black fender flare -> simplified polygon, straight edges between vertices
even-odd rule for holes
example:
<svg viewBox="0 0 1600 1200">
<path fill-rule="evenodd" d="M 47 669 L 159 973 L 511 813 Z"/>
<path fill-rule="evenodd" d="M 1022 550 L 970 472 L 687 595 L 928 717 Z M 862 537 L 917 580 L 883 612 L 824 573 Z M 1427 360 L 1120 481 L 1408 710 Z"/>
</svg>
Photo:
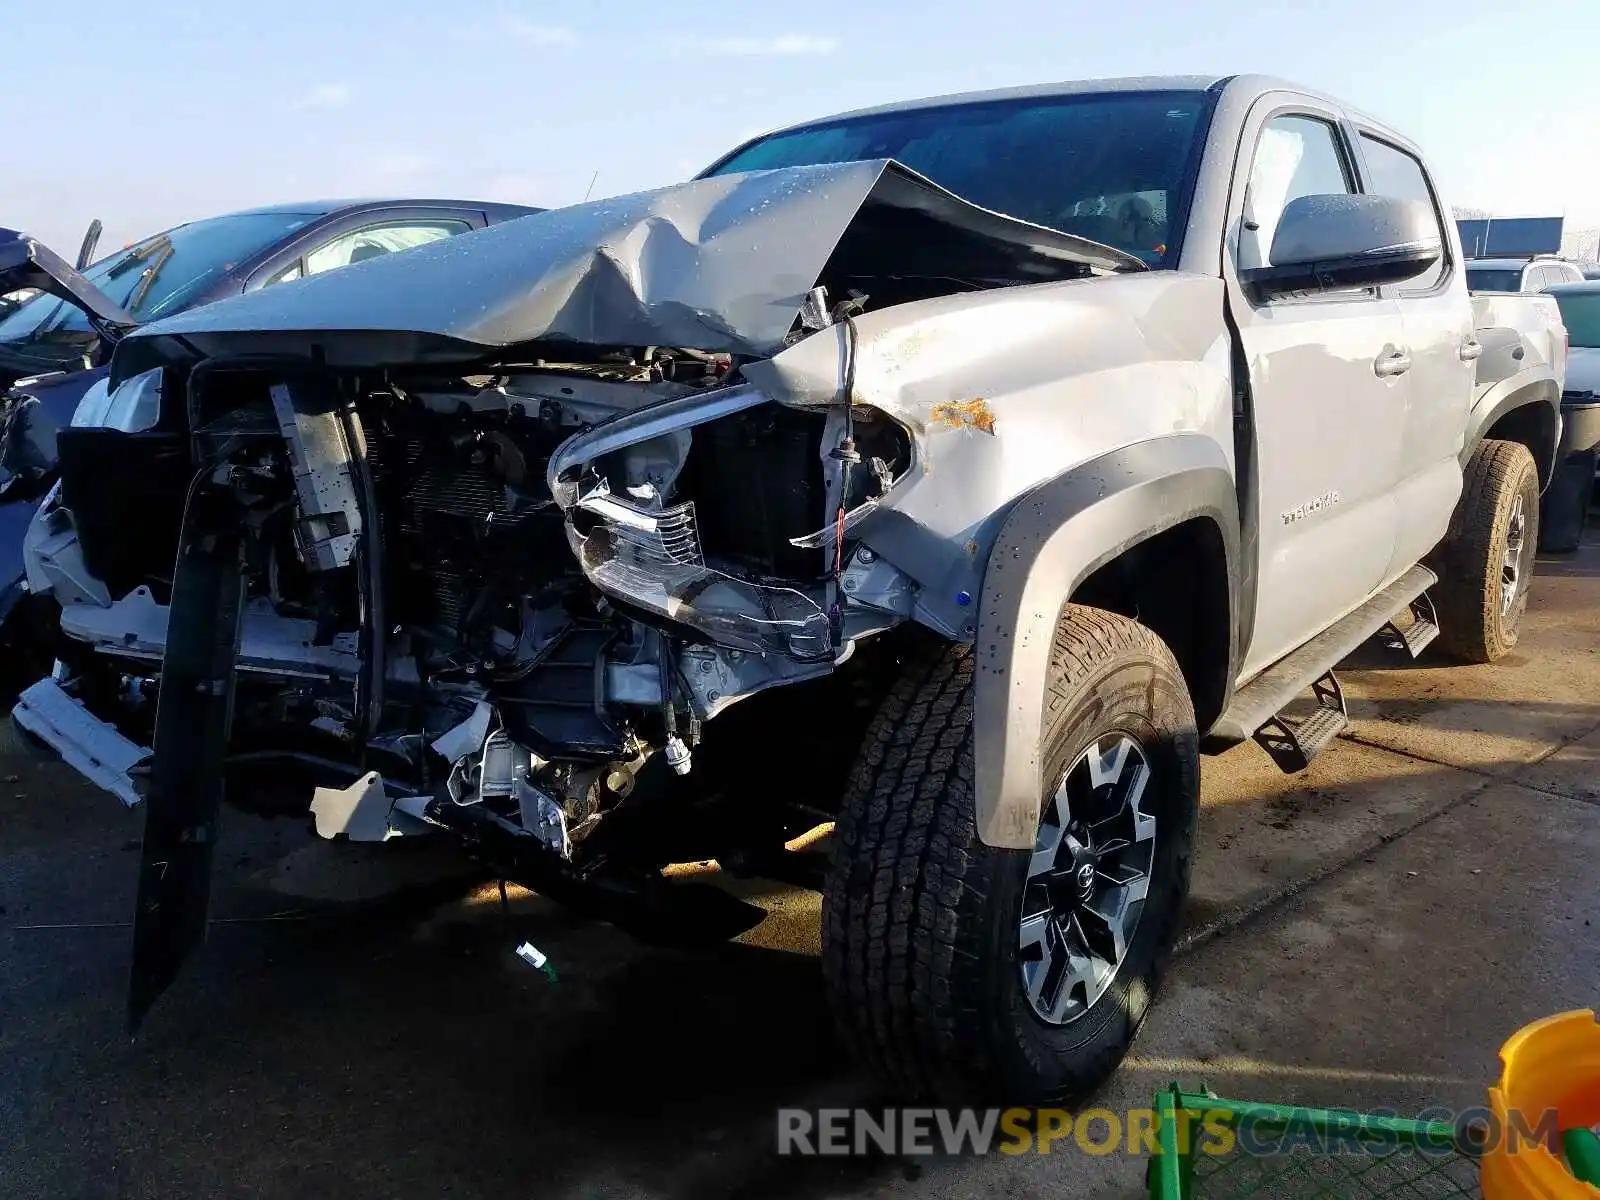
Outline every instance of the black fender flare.
<svg viewBox="0 0 1600 1200">
<path fill-rule="evenodd" d="M 1045 689 L 1055 631 L 1067 599 L 1088 575 L 1132 546 L 1195 517 L 1207 517 L 1217 525 L 1226 554 L 1230 596 L 1230 662 L 1236 670 L 1242 640 L 1237 625 L 1240 566 L 1238 500 L 1229 458 L 1214 438 L 1184 432 L 1132 444 L 1087 461 L 1035 487 L 1012 508 L 987 559 L 975 644 L 975 704 L 974 727 L 976 829 L 982 842 L 995 847 L 1031 849 L 1035 839 L 1043 789 L 1039 756 L 1045 708 Z"/>
<path fill-rule="evenodd" d="M 1470 412 L 1460 457 L 1461 466 L 1465 467 L 1487 430 L 1507 414 L 1520 408 L 1537 407 L 1547 411 L 1551 423 L 1549 445 L 1542 450 L 1535 448 L 1534 453 L 1540 472 L 1542 489 L 1551 482 L 1561 430 L 1561 383 L 1548 365 L 1541 364 L 1523 369 L 1493 384 L 1476 399 Z"/>
</svg>

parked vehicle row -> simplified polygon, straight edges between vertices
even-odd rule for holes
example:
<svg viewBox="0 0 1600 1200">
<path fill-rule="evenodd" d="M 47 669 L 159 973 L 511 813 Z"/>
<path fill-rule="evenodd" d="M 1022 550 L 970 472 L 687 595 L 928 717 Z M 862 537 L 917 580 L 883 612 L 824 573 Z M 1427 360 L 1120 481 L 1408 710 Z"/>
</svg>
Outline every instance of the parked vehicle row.
<svg viewBox="0 0 1600 1200">
<path fill-rule="evenodd" d="M 1557 299 L 1574 348 L 1572 371 L 1562 402 L 1563 433 L 1552 480 L 1542 499 L 1539 549 L 1551 553 L 1568 553 L 1577 550 L 1590 508 L 1600 485 L 1600 468 L 1595 461 L 1600 440 L 1600 395 L 1595 395 L 1597 379 L 1589 379 L 1587 350 L 1595 344 L 1589 314 L 1592 280 L 1600 280 L 1600 265 L 1569 261 L 1551 254 L 1525 257 L 1478 258 L 1467 261 L 1468 289 L 1483 293 L 1548 293 Z"/>
<path fill-rule="evenodd" d="M 122 329 L 107 376 L 56 437 L 57 478 L 25 535 L 27 591 L 59 607 L 54 671 L 21 693 L 13 723 L 109 792 L 146 809 L 129 1008 L 139 1019 L 202 934 L 220 801 L 312 816 L 324 837 L 452 836 L 498 874 L 656 940 L 724 939 L 764 915 L 724 890 L 665 878 L 664 865 L 693 858 L 822 890 L 824 976 L 841 1029 L 861 1059 L 900 1092 L 1051 1102 L 1082 1094 L 1119 1063 L 1156 993 L 1183 911 L 1198 814 L 1200 753 L 1254 739 L 1286 770 L 1302 770 L 1348 721 L 1333 665 L 1380 630 L 1413 655 L 1434 640 L 1460 661 L 1492 662 L 1516 644 L 1533 568 L 1540 502 L 1559 448 L 1567 335 L 1548 295 L 1470 296 L 1459 237 L 1418 146 L 1340 101 L 1272 78 L 1187 77 L 1058 85 L 911 102 L 822 119 L 752 140 L 686 183 L 548 212 Z M 831 856 L 789 848 L 834 821 Z M 64 270 L 39 284 L 70 298 L 78 285 Z M 1314 716 L 1284 714 L 1310 688 Z"/>
<path fill-rule="evenodd" d="M 1576 551 L 1592 503 L 1600 489 L 1600 280 L 1588 280 L 1582 283 L 1558 286 L 1549 291 L 1558 304 L 1569 339 L 1570 355 L 1562 398 L 1562 439 L 1558 449 L 1556 474 L 1543 500 L 1541 549 L 1555 553 Z"/>
<path fill-rule="evenodd" d="M 1579 265 L 1553 255 L 1541 255 L 1525 258 L 1484 258 L 1468 260 L 1466 270 L 1469 290 L 1478 292 L 1539 293 L 1560 285 L 1582 282 L 1586 277 Z"/>
</svg>

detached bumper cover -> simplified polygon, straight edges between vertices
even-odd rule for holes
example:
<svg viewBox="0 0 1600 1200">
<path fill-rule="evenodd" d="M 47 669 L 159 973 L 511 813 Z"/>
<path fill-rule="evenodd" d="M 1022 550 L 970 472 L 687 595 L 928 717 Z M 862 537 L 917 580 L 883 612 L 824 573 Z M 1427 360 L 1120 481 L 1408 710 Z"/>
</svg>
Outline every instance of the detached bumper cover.
<svg viewBox="0 0 1600 1200">
<path fill-rule="evenodd" d="M 22 692 L 11 714 L 16 729 L 53 749 L 62 760 L 94 784 L 118 797 L 127 807 L 138 805 L 143 798 L 135 787 L 131 769 L 150 757 L 151 751 L 132 742 L 107 723 L 100 721 L 74 700 L 52 679 L 41 680 Z"/>
</svg>

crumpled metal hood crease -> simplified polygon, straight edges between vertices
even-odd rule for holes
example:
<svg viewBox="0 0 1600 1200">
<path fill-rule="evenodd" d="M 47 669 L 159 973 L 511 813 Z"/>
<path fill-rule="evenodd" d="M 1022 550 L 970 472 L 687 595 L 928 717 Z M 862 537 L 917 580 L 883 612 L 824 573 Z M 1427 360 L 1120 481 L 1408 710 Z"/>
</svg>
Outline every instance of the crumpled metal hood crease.
<svg viewBox="0 0 1600 1200">
<path fill-rule="evenodd" d="M 109 297 L 57 254 L 26 233 L 0 227 L 0 294 L 35 287 L 83 309 L 95 321 L 113 333 L 134 327 L 138 320 Z"/>
<path fill-rule="evenodd" d="M 126 342 L 115 365 L 118 379 L 167 361 L 248 351 L 308 353 L 315 344 L 331 366 L 375 366 L 407 361 L 460 361 L 519 344 L 567 342 L 603 346 L 676 346 L 762 358 L 781 351 L 808 291 L 822 279 L 839 288 L 904 288 L 909 280 L 930 281 L 906 298 L 977 288 L 1077 278 L 1098 271 L 1144 269 L 1141 261 L 1116 249 L 979 208 L 889 159 L 716 176 L 530 216 L 408 252 L 230 299 L 146 326 Z"/>
</svg>

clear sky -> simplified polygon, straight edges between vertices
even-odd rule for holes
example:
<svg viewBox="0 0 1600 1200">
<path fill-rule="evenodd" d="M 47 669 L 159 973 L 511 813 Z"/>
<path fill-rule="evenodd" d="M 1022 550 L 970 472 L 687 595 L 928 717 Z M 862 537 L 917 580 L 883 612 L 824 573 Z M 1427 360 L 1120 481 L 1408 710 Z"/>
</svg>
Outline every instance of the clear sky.
<svg viewBox="0 0 1600 1200">
<path fill-rule="evenodd" d="M 518 5 L 464 0 L 189 0 L 0 0 L 6 66 L 0 88 L 0 225 L 31 231 L 70 256 L 91 216 L 104 219 L 108 248 L 186 219 L 268 202 L 350 195 L 404 194 L 506 199 L 555 206 L 582 200 L 593 176 L 596 198 L 683 179 L 749 133 L 878 101 L 1021 83 L 1125 74 L 1267 71 L 1337 94 L 1408 133 L 1427 149 L 1451 203 L 1513 214 L 1565 212 L 1569 226 L 1600 226 L 1600 4 L 1595 0 L 1150 0 L 812 0 L 779 4 L 750 0 L 526 0 Z"/>
</svg>

